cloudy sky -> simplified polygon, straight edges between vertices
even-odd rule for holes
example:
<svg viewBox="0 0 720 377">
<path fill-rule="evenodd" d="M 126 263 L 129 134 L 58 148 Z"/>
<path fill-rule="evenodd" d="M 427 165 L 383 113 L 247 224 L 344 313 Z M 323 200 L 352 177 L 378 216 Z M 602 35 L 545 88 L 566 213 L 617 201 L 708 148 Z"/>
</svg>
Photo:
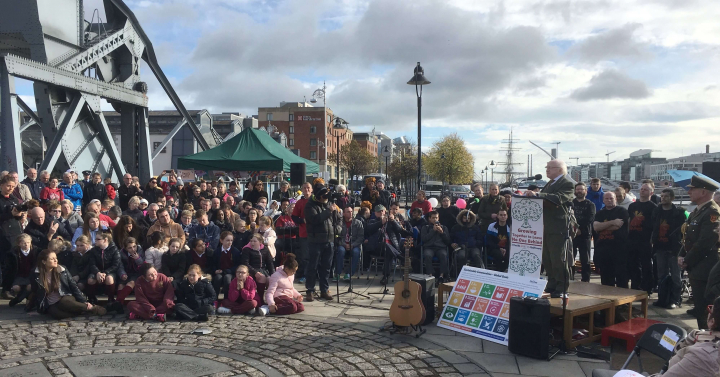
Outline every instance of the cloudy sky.
<svg viewBox="0 0 720 377">
<path fill-rule="evenodd" d="M 720 8 L 714 0 L 519 0 L 513 1 L 447 0 L 390 1 L 344 0 L 291 1 L 277 0 L 126 0 L 152 40 L 161 64 L 188 108 L 256 114 L 258 106 L 276 106 L 281 101 L 302 101 L 325 81 L 328 86 L 328 105 L 356 131 L 376 130 L 394 136 L 417 137 L 417 114 L 414 88 L 406 85 L 418 60 L 432 84 L 425 87 L 423 98 L 423 149 L 452 131 L 461 134 L 475 157 L 477 173 L 491 160 L 504 160 L 501 142 L 512 128 L 519 141 L 517 158 L 524 163 L 530 153 L 534 155 L 534 172 L 542 172 L 547 158 L 529 140 L 549 150 L 554 142 L 560 142 L 560 158 L 581 157 L 581 162 L 603 161 L 607 151 L 617 151 L 610 158 L 625 159 L 631 151 L 643 148 L 659 150 L 653 155 L 667 157 L 702 152 L 708 143 L 713 151 L 720 151 L 720 136 L 716 132 L 720 110 L 720 77 Z M 173 108 L 147 69 L 144 75 L 150 86 L 150 107 L 155 110 Z M 103 6 L 100 0 L 87 1 L 86 13 Z M 31 95 L 30 86 L 20 85 L 21 94 Z"/>
</svg>

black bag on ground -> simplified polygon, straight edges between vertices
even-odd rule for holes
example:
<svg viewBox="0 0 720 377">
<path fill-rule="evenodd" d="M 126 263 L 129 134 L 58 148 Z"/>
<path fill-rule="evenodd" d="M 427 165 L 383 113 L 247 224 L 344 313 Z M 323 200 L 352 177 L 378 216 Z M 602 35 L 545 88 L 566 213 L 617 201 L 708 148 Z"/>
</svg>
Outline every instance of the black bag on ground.
<svg viewBox="0 0 720 377">
<path fill-rule="evenodd" d="M 673 297 L 673 292 L 674 284 L 670 275 L 668 275 L 661 279 L 658 285 L 658 298 L 655 304 L 657 306 L 665 308 L 669 308 L 671 304 L 678 303 L 680 298 Z"/>
</svg>

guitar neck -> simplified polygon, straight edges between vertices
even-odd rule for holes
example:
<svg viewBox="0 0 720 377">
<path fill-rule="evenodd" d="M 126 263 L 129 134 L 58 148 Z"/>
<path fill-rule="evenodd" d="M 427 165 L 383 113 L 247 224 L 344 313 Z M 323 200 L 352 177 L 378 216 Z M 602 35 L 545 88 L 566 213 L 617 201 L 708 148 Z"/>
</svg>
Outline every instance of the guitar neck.
<svg viewBox="0 0 720 377">
<path fill-rule="evenodd" d="M 404 274 L 403 278 L 404 284 L 406 290 L 409 289 L 409 273 L 411 269 L 410 247 L 406 246 L 405 247 L 405 259 Z"/>
</svg>

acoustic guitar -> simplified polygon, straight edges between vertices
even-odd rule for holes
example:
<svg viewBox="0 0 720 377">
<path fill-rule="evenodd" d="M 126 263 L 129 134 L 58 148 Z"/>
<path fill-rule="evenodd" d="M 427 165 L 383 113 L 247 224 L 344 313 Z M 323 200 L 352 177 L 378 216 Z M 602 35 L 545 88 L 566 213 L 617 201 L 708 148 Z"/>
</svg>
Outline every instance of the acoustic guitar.
<svg viewBox="0 0 720 377">
<path fill-rule="evenodd" d="M 411 268 L 410 248 L 412 247 L 413 239 L 409 237 L 404 243 L 405 253 L 405 261 L 403 281 L 397 282 L 394 287 L 395 296 L 389 312 L 390 319 L 397 326 L 415 326 L 424 322 L 426 314 L 423 303 L 420 298 L 421 294 L 421 286 L 416 282 L 410 281 L 409 275 Z"/>
</svg>

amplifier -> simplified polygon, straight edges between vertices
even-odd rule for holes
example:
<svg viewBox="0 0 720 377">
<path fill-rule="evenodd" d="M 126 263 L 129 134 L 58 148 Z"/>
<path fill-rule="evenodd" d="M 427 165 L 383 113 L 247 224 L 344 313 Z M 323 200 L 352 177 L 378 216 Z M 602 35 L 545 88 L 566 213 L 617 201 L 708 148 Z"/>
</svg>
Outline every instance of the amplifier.
<svg viewBox="0 0 720 377">
<path fill-rule="evenodd" d="M 421 325 L 426 325 L 435 322 L 435 279 L 432 275 L 410 274 L 409 276 L 410 280 L 418 283 L 421 287 L 421 300 L 425 308 L 426 315 L 424 323 Z"/>
<path fill-rule="evenodd" d="M 512 297 L 510 303 L 509 324 L 508 347 L 512 353 L 529 357 L 546 360 L 548 359 L 550 324 L 550 304 L 547 299 L 528 297 L 523 298 L 519 297 Z"/>
</svg>

